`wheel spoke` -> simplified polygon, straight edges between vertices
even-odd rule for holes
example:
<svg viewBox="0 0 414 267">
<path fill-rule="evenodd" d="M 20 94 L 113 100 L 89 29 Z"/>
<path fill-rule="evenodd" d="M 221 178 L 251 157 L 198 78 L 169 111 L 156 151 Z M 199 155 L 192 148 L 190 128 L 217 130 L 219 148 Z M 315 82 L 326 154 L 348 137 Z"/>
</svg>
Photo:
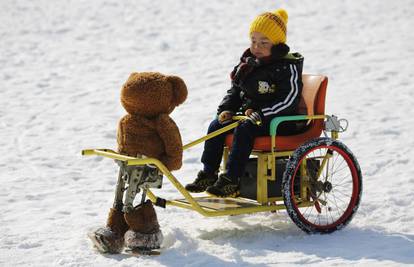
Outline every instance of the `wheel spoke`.
<svg viewBox="0 0 414 267">
<path fill-rule="evenodd" d="M 338 205 L 338 200 L 343 203 L 346 204 L 349 202 L 337 197 L 334 195 L 332 195 L 333 200 L 332 203 L 334 203 L 334 204 L 336 208 L 342 210 L 340 211 L 344 211 L 344 210 L 342 207 L 341 209 L 342 205 Z"/>
<path fill-rule="evenodd" d="M 333 195 L 331 196 L 335 198 L 335 202 L 336 204 L 338 200 L 339 201 L 345 204 L 347 204 L 349 202 L 348 197 L 345 201 L 344 198 L 338 197 L 340 196 L 335 196 L 335 194 L 331 194 Z"/>
<path fill-rule="evenodd" d="M 333 175 L 342 171 L 348 168 L 348 165 L 342 166 L 343 165 L 343 161 L 341 161 L 340 165 L 336 166 L 335 169 L 333 169 L 330 175 L 330 176 L 334 176 Z"/>
<path fill-rule="evenodd" d="M 339 208 L 335 195 L 333 193 L 332 198 L 333 196 L 333 202 L 334 204 L 337 208 L 338 217 L 341 217 L 341 213 L 338 211 L 342 208 Z"/>
<path fill-rule="evenodd" d="M 346 166 L 341 169 L 331 173 L 330 175 L 331 179 L 332 180 L 333 180 L 333 176 L 339 172 L 347 168 L 349 166 Z"/>
<path fill-rule="evenodd" d="M 331 224 L 332 223 L 336 222 L 335 221 L 334 217 L 332 216 L 331 209 L 330 211 L 326 205 L 326 209 L 328 213 L 329 212 L 330 217 L 332 220 Z"/>
<path fill-rule="evenodd" d="M 310 207 L 306 207 L 305 212 L 303 212 L 303 216 L 306 218 L 307 218 L 306 214 L 310 208 L 310 212 L 309 213 L 312 211 L 313 207 L 314 206 L 308 206 Z"/>
<path fill-rule="evenodd" d="M 352 185 L 351 181 L 347 181 L 349 180 L 346 181 L 339 184 L 335 184 L 332 186 L 332 190 L 333 189 L 337 187 L 341 187 L 346 188 L 344 187 L 349 187 L 349 185 Z"/>
<path fill-rule="evenodd" d="M 352 174 L 348 172 L 346 173 L 341 173 L 340 175 L 336 176 L 336 177 L 335 181 L 336 180 L 334 184 L 342 184 L 347 182 L 352 181 Z"/>
<path fill-rule="evenodd" d="M 339 157 L 339 155 L 340 154 L 336 153 L 336 158 L 334 159 L 332 164 L 331 165 L 331 181 L 333 178 L 332 173 L 334 173 L 334 170 L 333 170 L 336 163 Z M 326 181 L 327 181 L 329 176 L 327 172 L 327 174 L 325 180 Z"/>
<path fill-rule="evenodd" d="M 340 191 L 335 191 L 338 192 L 340 194 L 349 198 L 351 198 L 351 196 L 344 193 Z"/>
<path fill-rule="evenodd" d="M 342 155 L 341 158 L 341 162 L 338 167 L 338 168 L 341 167 L 344 161 Z M 335 153 L 337 154 L 337 161 L 340 157 L 340 154 L 339 153 Z"/>
</svg>

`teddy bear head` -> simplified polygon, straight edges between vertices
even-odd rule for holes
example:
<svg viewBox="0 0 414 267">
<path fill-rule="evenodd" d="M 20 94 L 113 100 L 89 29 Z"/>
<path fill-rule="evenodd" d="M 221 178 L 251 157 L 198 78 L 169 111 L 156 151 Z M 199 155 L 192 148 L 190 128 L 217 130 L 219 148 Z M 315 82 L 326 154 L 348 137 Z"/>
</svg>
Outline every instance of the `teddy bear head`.
<svg viewBox="0 0 414 267">
<path fill-rule="evenodd" d="M 129 114 L 149 117 L 153 117 L 164 113 L 169 114 L 173 111 L 175 107 L 184 102 L 187 96 L 187 88 L 183 80 L 176 76 L 170 76 L 155 72 L 134 72 L 129 77 L 125 84 L 123 86 L 121 92 L 121 101 L 122 105 Z"/>
</svg>

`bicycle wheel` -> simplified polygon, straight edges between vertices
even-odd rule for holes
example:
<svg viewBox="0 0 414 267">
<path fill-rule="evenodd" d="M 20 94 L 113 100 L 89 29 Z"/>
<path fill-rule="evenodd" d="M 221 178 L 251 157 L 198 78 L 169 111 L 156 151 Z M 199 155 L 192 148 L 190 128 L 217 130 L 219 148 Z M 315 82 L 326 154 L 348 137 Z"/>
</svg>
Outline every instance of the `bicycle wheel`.
<svg viewBox="0 0 414 267">
<path fill-rule="evenodd" d="M 342 143 L 336 140 L 329 138 L 319 138 L 310 141 L 297 148 L 292 156 L 289 160 L 283 177 L 282 190 L 284 201 L 288 214 L 297 226 L 307 233 L 329 233 L 342 228 L 349 223 L 357 210 L 360 202 L 362 191 L 362 177 L 360 168 L 356 159 L 350 150 Z"/>
</svg>

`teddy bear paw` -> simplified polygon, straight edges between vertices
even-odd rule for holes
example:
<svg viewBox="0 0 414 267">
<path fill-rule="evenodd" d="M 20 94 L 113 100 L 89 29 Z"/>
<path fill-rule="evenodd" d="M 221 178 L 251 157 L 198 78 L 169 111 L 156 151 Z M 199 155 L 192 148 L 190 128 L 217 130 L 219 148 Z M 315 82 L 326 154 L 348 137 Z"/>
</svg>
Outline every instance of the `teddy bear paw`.
<svg viewBox="0 0 414 267">
<path fill-rule="evenodd" d="M 136 231 L 130 230 L 129 230 L 125 233 L 124 237 L 125 241 L 125 246 L 127 250 L 134 250 L 149 251 L 155 249 L 159 249 L 163 240 L 163 235 L 160 229 L 152 233 L 141 233 Z"/>
<path fill-rule="evenodd" d="M 121 235 L 113 231 L 108 227 L 102 227 L 92 232 L 88 233 L 88 236 L 92 241 L 95 247 L 97 248 L 99 252 L 104 253 L 108 253 L 115 254 L 120 253 L 123 249 L 124 241 L 124 237 Z"/>
</svg>

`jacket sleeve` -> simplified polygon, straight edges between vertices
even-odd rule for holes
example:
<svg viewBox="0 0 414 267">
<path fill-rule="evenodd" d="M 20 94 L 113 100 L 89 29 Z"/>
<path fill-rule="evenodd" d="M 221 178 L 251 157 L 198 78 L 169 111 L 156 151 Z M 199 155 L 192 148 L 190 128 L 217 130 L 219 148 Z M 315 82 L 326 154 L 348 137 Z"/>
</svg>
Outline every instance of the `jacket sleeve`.
<svg viewBox="0 0 414 267">
<path fill-rule="evenodd" d="M 240 96 L 240 87 L 237 86 L 233 84 L 231 88 L 229 89 L 221 102 L 218 107 L 217 114 L 219 114 L 223 111 L 228 111 L 237 112 L 240 107 L 242 103 Z"/>
<path fill-rule="evenodd" d="M 285 69 L 278 78 L 277 82 L 279 95 L 275 101 L 271 102 L 267 105 L 261 107 L 261 112 L 265 118 L 273 117 L 278 115 L 287 114 L 291 114 L 295 112 L 301 93 L 302 86 L 301 75 L 301 71 L 296 64 L 288 64 Z"/>
</svg>

